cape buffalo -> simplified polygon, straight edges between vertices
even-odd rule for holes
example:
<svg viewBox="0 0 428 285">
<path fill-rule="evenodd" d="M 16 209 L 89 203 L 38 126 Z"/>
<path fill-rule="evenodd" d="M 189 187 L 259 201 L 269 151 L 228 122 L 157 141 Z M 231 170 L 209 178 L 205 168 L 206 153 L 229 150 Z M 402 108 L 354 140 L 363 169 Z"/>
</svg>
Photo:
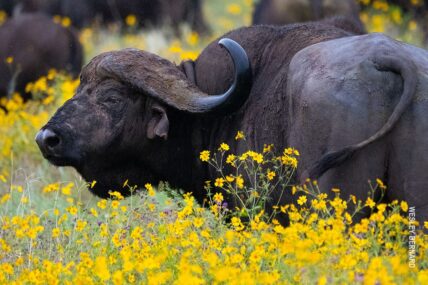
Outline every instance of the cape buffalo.
<svg viewBox="0 0 428 285">
<path fill-rule="evenodd" d="M 313 21 L 335 16 L 344 16 L 354 21 L 357 25 L 359 30 L 364 31 L 364 26 L 359 17 L 359 7 L 354 0 L 262 0 L 255 6 L 252 23 L 255 24 L 263 24 L 282 25 L 301 22 Z"/>
<path fill-rule="evenodd" d="M 178 29 L 179 25 L 183 23 L 188 23 L 193 30 L 201 33 L 209 31 L 203 16 L 202 5 L 202 0 L 89 0 L 14 0 L 15 12 L 42 12 L 49 15 L 60 15 L 69 17 L 75 27 L 81 28 L 89 25 L 98 20 L 106 24 L 114 22 L 123 22 L 128 15 L 132 14 L 137 17 L 137 23 L 141 26 L 153 26 L 170 25 L 174 28 Z"/>
<path fill-rule="evenodd" d="M 272 143 L 280 149 L 292 144 L 302 150 L 302 171 L 298 172 L 300 180 L 306 177 L 319 178 L 326 187 L 343 184 L 345 193 L 364 199 L 367 179 L 382 178 L 388 183 L 397 183 L 395 192 L 399 193 L 400 182 L 408 183 L 406 173 L 398 171 L 401 167 L 412 166 L 408 175 L 421 174 L 415 161 L 403 166 L 398 159 L 407 152 L 403 149 L 398 158 L 393 157 L 398 149 L 387 149 L 386 134 L 392 130 L 403 132 L 397 125 L 402 113 L 407 112 L 411 122 L 419 119 L 410 107 L 417 82 L 421 93 L 425 85 L 423 73 L 414 68 L 417 57 L 408 52 L 399 53 L 400 49 L 414 50 L 423 58 L 424 52 L 412 47 L 397 43 L 383 36 L 363 36 L 354 38 L 352 33 L 340 28 L 342 21 L 329 20 L 324 22 L 297 24 L 280 27 L 258 26 L 238 29 L 226 34 L 221 42 L 227 52 L 215 42 L 206 47 L 196 61 L 184 62 L 179 66 L 148 52 L 133 49 L 104 53 L 96 57 L 81 71 L 81 83 L 75 96 L 61 107 L 35 138 L 44 157 L 56 166 L 72 166 L 88 181 L 98 181 L 90 191 L 101 197 L 108 197 L 108 190 L 117 190 L 128 196 L 130 192 L 121 186 L 126 179 L 133 184 L 156 183 L 160 180 L 169 181 L 173 186 L 192 191 L 200 202 L 204 198 L 203 181 L 215 179 L 217 173 L 199 160 L 198 155 L 201 150 L 217 148 L 221 142 L 229 143 L 232 153 L 241 153 L 249 148 L 261 152 L 264 143 Z M 377 37 L 397 47 L 391 50 L 368 41 Z M 233 139 L 238 129 L 247 133 L 245 143 Z M 329 62 L 324 62 L 321 55 L 324 48 L 330 57 L 338 56 Z M 354 53 L 351 42 L 362 41 Z M 423 150 L 424 144 L 414 145 L 415 151 Z M 401 138 L 398 134 L 395 138 L 398 147 Z M 342 42 L 347 43 L 346 48 L 340 49 Z"/>
<path fill-rule="evenodd" d="M 0 0 L 0 10 L 4 11 L 7 15 L 11 15 L 13 10 L 13 8 L 15 4 L 14 1 L 16 0 Z"/>
<path fill-rule="evenodd" d="M 28 83 L 34 81 L 47 74 L 49 69 L 64 70 L 76 76 L 80 71 L 83 59 L 81 45 L 73 31 L 60 25 L 56 24 L 49 18 L 43 15 L 33 14 L 22 14 L 7 20 L 0 28 L 0 96 L 4 96 L 12 93 L 16 91 L 23 95 L 24 99 L 30 99 L 30 94 L 25 94 L 25 88 Z M 9 63 L 5 60 L 9 58 Z"/>
<path fill-rule="evenodd" d="M 426 134 L 428 130 L 428 51 L 396 41 L 382 34 L 371 34 L 346 38 L 315 44 L 297 53 L 290 64 L 287 91 L 290 95 L 289 140 L 290 145 L 298 147 L 302 154 L 298 174 L 302 180 L 306 177 L 319 178 L 320 189 L 330 189 L 334 186 L 344 190 L 346 195 L 353 194 L 363 200 L 367 194 L 367 179 L 381 178 L 388 186 L 386 193 L 386 201 L 404 200 L 416 209 L 418 221 L 428 220 L 428 152 L 428 140 Z"/>
</svg>

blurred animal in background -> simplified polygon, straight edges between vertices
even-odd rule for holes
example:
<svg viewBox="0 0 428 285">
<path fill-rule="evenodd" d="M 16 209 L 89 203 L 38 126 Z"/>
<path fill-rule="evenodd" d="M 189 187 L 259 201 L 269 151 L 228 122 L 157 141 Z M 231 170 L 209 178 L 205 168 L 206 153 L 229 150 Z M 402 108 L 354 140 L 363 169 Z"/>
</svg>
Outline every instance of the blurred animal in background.
<svg viewBox="0 0 428 285">
<path fill-rule="evenodd" d="M 200 33 L 204 33 L 208 31 L 208 26 L 204 20 L 202 8 L 202 0 L 0 0 L 0 9 L 3 8 L 10 15 L 25 12 L 41 12 L 52 16 L 58 15 L 70 18 L 72 23 L 75 27 L 80 28 L 87 26 L 97 21 L 103 24 L 107 24 L 115 22 L 124 23 L 129 14 L 136 17 L 130 23 L 143 27 L 151 27 L 168 25 L 177 31 L 181 24 L 187 23 L 194 30 Z"/>
<path fill-rule="evenodd" d="M 8 16 L 12 15 L 13 10 L 15 5 L 16 5 L 16 0 L 0 0 L 0 10 L 5 12 Z"/>
<path fill-rule="evenodd" d="M 62 70 L 70 73 L 75 76 L 79 74 L 83 61 L 82 47 L 76 35 L 72 29 L 64 27 L 55 23 L 48 17 L 44 15 L 28 13 L 15 16 L 6 21 L 0 28 L 0 96 L 10 95 L 15 92 L 19 92 L 25 99 L 29 99 L 32 95 L 25 92 L 25 88 L 28 83 L 34 81 L 47 74 L 50 69 Z"/>
<path fill-rule="evenodd" d="M 282 25 L 301 22 L 313 21 L 336 16 L 344 16 L 349 20 L 353 20 L 360 30 L 365 31 L 364 26 L 359 17 L 359 5 L 353 0 L 260 0 L 256 5 L 254 10 L 252 23 L 255 25 L 261 24 Z"/>
</svg>

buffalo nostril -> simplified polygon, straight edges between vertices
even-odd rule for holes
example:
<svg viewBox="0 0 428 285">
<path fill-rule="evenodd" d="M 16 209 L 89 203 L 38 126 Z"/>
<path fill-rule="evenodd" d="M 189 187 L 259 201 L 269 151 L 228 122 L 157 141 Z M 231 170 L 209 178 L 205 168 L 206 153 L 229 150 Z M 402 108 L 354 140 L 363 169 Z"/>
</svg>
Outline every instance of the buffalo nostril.
<svg viewBox="0 0 428 285">
<path fill-rule="evenodd" d="M 60 142 L 59 138 L 57 136 L 53 136 L 51 137 L 47 137 L 46 136 L 45 141 L 48 147 L 53 148 L 59 144 Z"/>
<path fill-rule="evenodd" d="M 36 137 L 36 140 L 39 145 L 45 149 L 52 149 L 59 145 L 61 141 L 59 136 L 56 133 L 49 129 L 44 129 L 39 132 Z"/>
</svg>

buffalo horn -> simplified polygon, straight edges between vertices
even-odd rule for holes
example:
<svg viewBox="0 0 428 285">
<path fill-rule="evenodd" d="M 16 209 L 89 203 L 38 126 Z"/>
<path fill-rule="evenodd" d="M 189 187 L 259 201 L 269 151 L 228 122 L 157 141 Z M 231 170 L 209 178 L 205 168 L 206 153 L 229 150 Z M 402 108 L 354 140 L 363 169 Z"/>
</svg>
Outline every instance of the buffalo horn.
<svg viewBox="0 0 428 285">
<path fill-rule="evenodd" d="M 227 38 L 224 38 L 219 41 L 219 45 L 226 49 L 232 59 L 235 71 L 233 84 L 224 94 L 216 95 L 209 95 L 203 92 L 194 84 L 172 63 L 158 56 L 148 52 L 134 49 L 128 49 L 101 54 L 92 60 L 85 69 L 90 73 L 91 66 L 95 67 L 97 75 L 102 78 L 111 78 L 122 82 L 144 94 L 157 99 L 170 106 L 176 109 L 191 113 L 227 114 L 237 110 L 245 103 L 250 93 L 252 74 L 249 60 L 245 51 L 237 42 Z"/>
</svg>

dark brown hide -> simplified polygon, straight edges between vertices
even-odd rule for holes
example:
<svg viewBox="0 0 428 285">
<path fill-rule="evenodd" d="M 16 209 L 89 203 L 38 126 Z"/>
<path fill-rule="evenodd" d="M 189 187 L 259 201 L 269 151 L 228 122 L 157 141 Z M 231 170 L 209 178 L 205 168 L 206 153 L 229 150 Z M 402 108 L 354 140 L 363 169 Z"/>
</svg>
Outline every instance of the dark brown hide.
<svg viewBox="0 0 428 285">
<path fill-rule="evenodd" d="M 239 29 L 224 35 L 239 43 L 246 51 L 251 62 L 253 82 L 247 101 L 238 111 L 223 115 L 193 114 L 173 107 L 165 101 L 154 99 L 147 90 L 151 87 L 139 88 L 141 80 L 116 73 L 118 77 L 105 76 L 103 72 L 98 72 L 99 66 L 113 54 L 106 53 L 93 59 L 82 71 L 81 84 L 75 96 L 62 106 L 42 130 L 38 141 L 46 158 L 56 165 L 70 165 L 75 167 L 87 181 L 97 180 L 97 184 L 91 191 L 102 197 L 107 197 L 109 189 L 129 193 L 122 185 L 127 178 L 130 184 L 143 185 L 148 182 L 169 181 L 173 186 L 192 191 L 201 202 L 205 194 L 203 188 L 204 181 L 213 179 L 217 174 L 199 159 L 199 151 L 206 149 L 216 149 L 221 142 L 229 143 L 233 153 L 240 153 L 248 148 L 261 151 L 264 143 L 273 143 L 280 149 L 288 145 L 288 109 L 287 78 L 290 61 L 297 52 L 310 45 L 329 40 L 349 36 L 353 34 L 328 23 L 318 22 L 279 27 L 259 26 Z M 193 78 L 187 84 L 192 87 L 191 81 L 195 80 L 199 91 L 209 94 L 217 94 L 227 91 L 233 80 L 234 69 L 230 56 L 215 41 L 206 47 L 194 63 L 188 62 L 173 72 L 167 72 L 167 76 L 179 72 L 187 64 L 188 75 L 194 65 Z M 145 74 L 141 81 L 153 76 L 165 76 L 149 69 L 155 59 L 157 65 L 170 68 L 171 63 L 141 51 L 141 60 L 122 60 L 115 63 L 119 66 L 132 62 L 135 68 L 146 64 Z M 235 141 L 234 136 L 239 129 L 247 134 L 245 143 Z M 174 75 L 179 80 L 183 80 L 184 73 Z M 43 143 L 44 136 L 55 143 Z M 53 132 L 57 140 L 51 140 Z M 128 50 L 116 52 L 126 54 Z"/>
<path fill-rule="evenodd" d="M 359 17 L 359 8 L 354 0 L 261 0 L 256 6 L 253 15 L 252 23 L 255 25 L 260 24 L 283 25 L 294 23 L 313 21 L 319 20 L 330 17 L 341 16 L 353 23 L 358 33 L 365 33 L 365 28 Z"/>
<path fill-rule="evenodd" d="M 5 96 L 14 91 L 21 93 L 26 99 L 30 98 L 30 94 L 25 94 L 25 88 L 28 83 L 34 81 L 47 74 L 49 69 L 63 70 L 69 72 L 73 75 L 78 75 L 82 64 L 82 47 L 73 31 L 56 24 L 49 18 L 45 16 L 36 14 L 23 14 L 7 20 L 0 28 L 0 96 Z M 9 64 L 4 61 L 8 57 L 13 57 L 13 63 Z"/>
</svg>

